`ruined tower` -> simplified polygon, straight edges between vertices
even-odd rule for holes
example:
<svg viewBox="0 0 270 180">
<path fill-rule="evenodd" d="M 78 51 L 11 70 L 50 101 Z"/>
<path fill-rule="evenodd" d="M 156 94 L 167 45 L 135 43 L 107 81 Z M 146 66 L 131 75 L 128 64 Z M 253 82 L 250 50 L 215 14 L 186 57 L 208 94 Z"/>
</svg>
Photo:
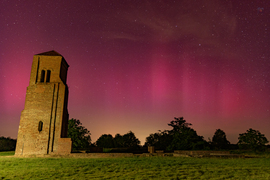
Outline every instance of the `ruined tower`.
<svg viewBox="0 0 270 180">
<path fill-rule="evenodd" d="M 15 155 L 20 156 L 20 155 L 45 154 L 67 154 L 71 152 L 72 143 L 70 138 L 67 138 L 68 116 L 67 106 L 68 98 L 68 88 L 66 83 L 67 75 L 67 71 L 69 66 L 63 56 L 54 51 L 50 51 L 35 55 L 34 55 L 31 72 L 29 85 L 27 89 L 24 109 L 21 114 Z"/>
</svg>

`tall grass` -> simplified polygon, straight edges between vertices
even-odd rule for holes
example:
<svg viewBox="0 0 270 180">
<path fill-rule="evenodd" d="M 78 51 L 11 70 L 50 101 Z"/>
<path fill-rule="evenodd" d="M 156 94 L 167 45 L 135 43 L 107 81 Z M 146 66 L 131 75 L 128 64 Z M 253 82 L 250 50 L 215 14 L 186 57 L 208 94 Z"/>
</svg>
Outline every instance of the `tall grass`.
<svg viewBox="0 0 270 180">
<path fill-rule="evenodd" d="M 95 159 L 85 158 L 32 158 L 0 157 L 0 179 L 82 179 L 270 179 L 270 158 L 231 159 L 205 158 L 162 157 L 144 157 L 122 158 L 99 158 Z"/>
</svg>

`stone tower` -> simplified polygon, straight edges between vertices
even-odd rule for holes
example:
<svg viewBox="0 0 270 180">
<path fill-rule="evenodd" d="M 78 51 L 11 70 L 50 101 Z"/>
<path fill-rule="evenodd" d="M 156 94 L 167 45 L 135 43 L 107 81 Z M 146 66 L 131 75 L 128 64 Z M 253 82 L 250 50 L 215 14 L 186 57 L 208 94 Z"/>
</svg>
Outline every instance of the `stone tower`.
<svg viewBox="0 0 270 180">
<path fill-rule="evenodd" d="M 50 51 L 35 55 L 34 55 L 31 72 L 29 85 L 27 89 L 24 109 L 21 114 L 20 123 L 18 133 L 16 149 L 15 155 L 19 156 L 22 155 L 30 155 L 34 154 L 38 155 L 45 154 L 67 154 L 71 152 L 72 143 L 70 138 L 66 138 L 67 136 L 68 119 L 69 117 L 67 109 L 68 95 L 68 88 L 66 83 L 67 75 L 67 71 L 69 66 L 63 56 L 54 51 Z"/>
</svg>

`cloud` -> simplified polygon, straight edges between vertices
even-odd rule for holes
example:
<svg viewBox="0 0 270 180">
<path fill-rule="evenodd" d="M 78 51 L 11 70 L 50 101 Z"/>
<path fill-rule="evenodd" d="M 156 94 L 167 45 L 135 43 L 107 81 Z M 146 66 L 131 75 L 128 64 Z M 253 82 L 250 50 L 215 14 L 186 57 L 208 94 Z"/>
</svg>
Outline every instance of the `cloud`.
<svg viewBox="0 0 270 180">
<path fill-rule="evenodd" d="M 165 43 L 178 40 L 194 38 L 197 41 L 206 41 L 210 44 L 216 44 L 218 40 L 222 40 L 228 36 L 233 35 L 237 24 L 236 18 L 231 13 L 231 7 L 228 5 L 226 6 L 218 1 L 211 0 L 213 2 L 205 1 L 198 2 L 185 0 L 180 2 L 162 1 L 142 1 L 140 5 L 136 4 L 126 4 L 121 11 L 112 11 L 109 18 L 106 16 L 105 29 L 109 38 L 133 40 L 157 42 Z"/>
</svg>

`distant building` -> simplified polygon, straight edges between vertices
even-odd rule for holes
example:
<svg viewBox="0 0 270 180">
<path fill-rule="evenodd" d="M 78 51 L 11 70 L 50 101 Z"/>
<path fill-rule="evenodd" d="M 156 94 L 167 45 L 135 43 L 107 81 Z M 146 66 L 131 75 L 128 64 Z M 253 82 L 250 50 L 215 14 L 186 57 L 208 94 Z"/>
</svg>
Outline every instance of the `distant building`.
<svg viewBox="0 0 270 180">
<path fill-rule="evenodd" d="M 37 154 L 35 155 L 50 154 L 70 154 L 72 145 L 71 139 L 67 137 L 68 119 L 69 117 L 67 109 L 68 97 L 68 88 L 66 83 L 67 75 L 67 71 L 69 66 L 63 56 L 54 51 L 50 51 L 35 55 L 34 54 L 29 85 L 27 89 L 24 109 L 21 114 L 20 123 L 18 133 L 16 149 L 15 154 L 16 156 Z"/>
</svg>

